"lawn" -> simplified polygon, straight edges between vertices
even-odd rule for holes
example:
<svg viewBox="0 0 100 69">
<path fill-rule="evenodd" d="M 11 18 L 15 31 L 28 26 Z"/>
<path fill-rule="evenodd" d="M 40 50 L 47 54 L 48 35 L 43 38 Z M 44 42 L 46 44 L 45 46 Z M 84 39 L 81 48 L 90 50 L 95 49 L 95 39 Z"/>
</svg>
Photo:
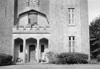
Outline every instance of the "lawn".
<svg viewBox="0 0 100 69">
<path fill-rule="evenodd" d="M 23 65 L 17 65 L 5 66 L 1 66 L 0 69 L 100 69 L 100 64 L 91 64 L 83 65 L 85 64 L 79 65 L 60 65 L 46 64 L 25 64 Z"/>
</svg>

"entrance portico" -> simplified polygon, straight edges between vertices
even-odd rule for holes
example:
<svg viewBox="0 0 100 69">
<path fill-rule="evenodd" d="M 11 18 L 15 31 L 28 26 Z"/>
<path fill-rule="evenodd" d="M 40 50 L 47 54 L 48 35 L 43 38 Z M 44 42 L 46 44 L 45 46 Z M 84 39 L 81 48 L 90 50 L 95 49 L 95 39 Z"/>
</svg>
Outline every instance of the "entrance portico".
<svg viewBox="0 0 100 69">
<path fill-rule="evenodd" d="M 13 34 L 13 38 L 14 44 L 13 42 L 14 48 L 13 53 L 14 51 L 13 55 L 14 53 L 14 61 L 17 62 L 23 62 L 21 63 L 30 62 L 34 62 L 35 63 L 40 61 L 38 60 L 41 60 L 43 56 L 43 52 L 44 53 L 47 48 L 48 50 L 49 42 L 49 36 L 50 38 L 49 34 L 36 34 L 38 35 L 35 34 L 31 35 L 33 34 L 28 34 L 30 36 L 26 36 L 28 35 L 26 34 Z"/>
</svg>

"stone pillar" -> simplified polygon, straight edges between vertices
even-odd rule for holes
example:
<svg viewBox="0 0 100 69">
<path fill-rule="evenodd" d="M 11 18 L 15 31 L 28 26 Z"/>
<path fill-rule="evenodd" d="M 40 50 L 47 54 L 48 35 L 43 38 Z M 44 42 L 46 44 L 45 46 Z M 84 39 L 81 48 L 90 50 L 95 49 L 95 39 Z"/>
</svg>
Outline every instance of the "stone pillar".
<svg viewBox="0 0 100 69">
<path fill-rule="evenodd" d="M 13 38 L 12 41 L 12 51 L 13 59 L 11 60 L 15 61 L 15 55 L 14 57 L 15 52 L 14 54 L 15 43 L 14 45 L 15 42 Z"/>
<path fill-rule="evenodd" d="M 37 44 L 36 55 L 36 59 L 39 64 L 39 39 L 37 39 Z"/>
<path fill-rule="evenodd" d="M 24 38 L 23 43 L 23 52 L 24 56 L 22 57 L 24 57 L 23 61 L 25 64 L 26 60 L 25 57 L 26 59 L 26 42 Z"/>
</svg>

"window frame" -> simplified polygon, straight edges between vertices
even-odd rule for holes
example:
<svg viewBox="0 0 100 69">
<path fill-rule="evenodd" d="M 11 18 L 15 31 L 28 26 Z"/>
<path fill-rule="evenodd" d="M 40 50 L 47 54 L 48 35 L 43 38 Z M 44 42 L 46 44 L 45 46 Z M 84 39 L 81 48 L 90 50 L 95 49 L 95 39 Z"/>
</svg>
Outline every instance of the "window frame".
<svg viewBox="0 0 100 69">
<path fill-rule="evenodd" d="M 75 8 L 68 8 L 68 25 L 75 25 Z"/>
<path fill-rule="evenodd" d="M 75 52 L 75 36 L 68 36 L 68 40 L 69 44 L 68 42 L 69 46 L 68 44 L 69 48 L 69 52 Z"/>
<path fill-rule="evenodd" d="M 36 12 L 29 12 L 28 15 L 28 24 L 32 25 L 30 24 L 32 24 L 31 21 L 30 15 L 34 15 L 32 14 L 37 15 L 37 21 L 38 19 L 38 13 Z M 36 21 L 36 23 L 37 23 L 37 22 Z"/>
</svg>

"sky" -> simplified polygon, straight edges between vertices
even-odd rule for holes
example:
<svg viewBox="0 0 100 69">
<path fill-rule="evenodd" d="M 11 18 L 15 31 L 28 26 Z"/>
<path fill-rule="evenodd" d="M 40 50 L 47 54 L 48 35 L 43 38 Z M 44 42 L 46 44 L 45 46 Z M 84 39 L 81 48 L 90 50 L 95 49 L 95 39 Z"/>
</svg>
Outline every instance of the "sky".
<svg viewBox="0 0 100 69">
<path fill-rule="evenodd" d="M 100 16 L 100 0 L 88 0 L 88 4 L 89 16 L 89 22 L 90 22 L 97 17 Z"/>
</svg>

